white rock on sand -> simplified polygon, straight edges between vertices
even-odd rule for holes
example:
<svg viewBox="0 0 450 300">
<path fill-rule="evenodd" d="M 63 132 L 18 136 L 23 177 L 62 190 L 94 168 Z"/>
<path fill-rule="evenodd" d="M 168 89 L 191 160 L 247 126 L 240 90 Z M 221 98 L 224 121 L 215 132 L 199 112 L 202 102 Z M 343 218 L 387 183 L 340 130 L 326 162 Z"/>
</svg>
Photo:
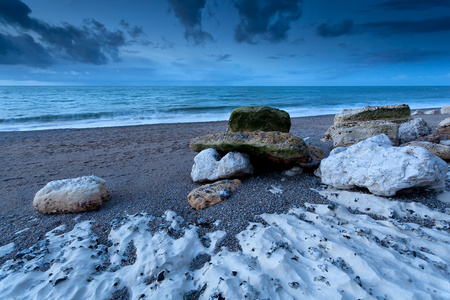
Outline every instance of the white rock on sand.
<svg viewBox="0 0 450 300">
<path fill-rule="evenodd" d="M 211 232 L 200 238 L 196 227 L 183 224 L 183 219 L 170 211 L 160 218 L 142 214 L 117 218 L 114 222 L 109 236 L 110 246 L 100 244 L 91 230 L 91 224 L 88 220 L 78 224 L 69 232 L 61 234 L 59 227 L 47 234 L 43 240 L 23 253 L 28 253 L 18 258 L 5 262 L 0 268 L 0 290 L 4 299 L 110 299 L 113 295 L 128 294 L 130 299 L 198 299 L 409 299 L 450 299 L 450 270 L 449 233 L 442 229 L 442 223 L 448 227 L 448 215 L 437 213 L 424 206 L 398 208 L 399 218 L 412 207 L 418 215 L 435 218 L 436 227 L 428 228 L 414 223 L 402 223 L 398 219 L 387 216 L 385 220 L 376 220 L 367 215 L 349 212 L 347 208 L 360 194 L 349 195 L 335 196 L 338 200 L 332 205 L 313 205 L 306 203 L 306 208 L 296 208 L 285 214 L 262 214 L 265 224 L 253 223 L 237 236 L 243 251 L 229 252 L 226 248 L 216 252 L 215 247 L 227 233 L 221 231 Z M 383 207 L 395 207 L 388 199 L 376 196 L 374 213 L 384 213 Z M 148 230 L 148 222 L 160 222 L 167 229 L 152 233 Z M 341 192 L 333 191 L 333 196 Z"/>
<path fill-rule="evenodd" d="M 371 138 L 346 148 L 337 148 L 332 151 L 327 159 L 322 160 L 318 174 L 322 178 L 322 183 L 341 189 L 350 189 L 354 187 L 364 187 L 374 194 L 384 196 L 393 196 L 399 190 L 416 187 L 425 187 L 437 190 L 443 190 L 445 186 L 445 179 L 447 172 L 447 165 L 444 161 L 423 148 L 410 146 L 402 147 L 393 147 L 391 142 L 387 136 L 382 134 Z"/>
<path fill-rule="evenodd" d="M 249 155 L 236 152 L 228 152 L 222 159 L 218 152 L 214 149 L 210 148 L 205 150 L 204 150 L 195 156 L 191 173 L 191 177 L 194 182 L 215 181 L 220 179 L 224 179 L 247 174 L 253 174 L 253 167 L 250 163 Z"/>
<path fill-rule="evenodd" d="M 406 143 L 414 140 L 420 137 L 426 136 L 432 133 L 431 129 L 425 121 L 421 118 L 417 118 L 412 120 L 408 122 L 402 123 L 399 128 L 399 140 L 400 144 Z"/>
<path fill-rule="evenodd" d="M 37 192 L 34 198 L 33 203 L 34 208 L 38 211 L 45 214 L 60 213 L 77 213 L 96 209 L 100 207 L 104 201 L 109 200 L 109 196 L 105 180 L 95 176 L 83 176 L 83 177 L 53 181 L 49 182 L 46 186 Z"/>
</svg>

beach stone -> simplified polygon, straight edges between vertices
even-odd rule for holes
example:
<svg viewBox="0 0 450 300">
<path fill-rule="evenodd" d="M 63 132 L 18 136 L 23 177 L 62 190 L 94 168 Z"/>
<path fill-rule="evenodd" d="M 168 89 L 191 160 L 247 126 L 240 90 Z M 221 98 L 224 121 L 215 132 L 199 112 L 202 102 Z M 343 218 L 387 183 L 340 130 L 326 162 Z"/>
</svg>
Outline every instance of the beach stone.
<svg viewBox="0 0 450 300">
<path fill-rule="evenodd" d="M 268 132 L 270 131 L 289 132 L 291 125 L 290 115 L 285 111 L 265 106 L 251 106 L 247 107 L 240 107 L 233 110 L 228 121 L 228 132 L 241 132 L 264 131 Z"/>
<path fill-rule="evenodd" d="M 229 198 L 234 190 L 242 183 L 238 178 L 233 180 L 224 180 L 209 184 L 204 185 L 193 190 L 188 194 L 188 203 L 195 209 L 200 210 L 217 204 Z"/>
<path fill-rule="evenodd" d="M 441 114 L 450 114 L 450 106 L 443 106 L 441 109 Z"/>
<path fill-rule="evenodd" d="M 388 136 L 393 143 L 397 145 L 399 141 L 399 128 L 398 124 L 383 120 L 376 121 L 352 122 L 334 124 L 329 128 L 325 134 L 325 138 L 321 141 L 326 141 L 333 140 L 333 147 L 346 147 L 380 134 L 384 134 Z"/>
<path fill-rule="evenodd" d="M 324 151 L 322 148 L 308 144 L 307 146 L 309 150 L 310 154 L 313 159 L 314 160 L 320 163 L 320 162 L 324 157 L 325 156 Z"/>
<path fill-rule="evenodd" d="M 307 145 L 303 140 L 288 133 L 276 132 L 266 132 L 259 131 L 255 132 L 251 132 L 233 133 L 229 132 L 212 134 L 192 139 L 190 143 L 190 149 L 196 153 L 209 148 L 213 148 L 220 152 L 226 153 L 234 151 L 248 154 L 251 158 L 255 157 L 264 159 L 277 164 L 290 165 L 296 164 L 306 168 L 317 167 L 317 162 L 312 159 Z"/>
<path fill-rule="evenodd" d="M 436 144 L 428 142 L 420 141 L 414 141 L 409 143 L 408 143 L 404 146 L 417 146 L 422 147 L 426 149 L 435 155 L 439 157 L 444 160 L 449 161 L 450 159 L 450 147 L 449 145 L 441 144 Z"/>
<path fill-rule="evenodd" d="M 424 111 L 422 110 L 418 110 L 414 111 L 411 115 L 423 115 L 424 113 Z"/>
<path fill-rule="evenodd" d="M 52 181 L 47 184 L 40 190 L 36 194 L 33 201 L 33 205 L 36 210 L 42 213 L 47 214 L 75 213 L 93 210 L 99 208 L 103 202 L 109 200 L 109 195 L 107 191 L 107 186 L 105 180 L 95 176 L 85 176 L 77 178 Z"/>
<path fill-rule="evenodd" d="M 429 110 L 424 112 L 425 115 L 436 115 L 441 113 L 441 110 L 439 109 L 432 109 L 434 110 Z"/>
<path fill-rule="evenodd" d="M 405 119 L 409 119 L 411 114 L 410 107 L 405 104 L 400 104 L 396 105 L 374 106 L 367 106 L 363 108 L 351 109 L 345 109 L 340 113 L 335 115 L 334 124 L 349 122 L 371 121 L 378 120 L 386 120 Z"/>
<path fill-rule="evenodd" d="M 292 168 L 284 171 L 283 174 L 290 177 L 293 177 L 303 173 L 303 169 L 299 167 L 294 167 Z"/>
<path fill-rule="evenodd" d="M 363 187 L 368 189 L 371 193 L 382 196 L 393 196 L 398 191 L 403 189 L 425 187 L 441 191 L 445 188 L 445 180 L 447 172 L 447 163 L 424 148 L 411 146 L 399 147 L 394 147 L 388 136 L 383 134 L 368 139 L 346 148 L 336 148 L 330 153 L 329 157 L 322 160 L 318 173 L 323 183 L 341 189 L 350 189 L 356 187 Z"/>
<path fill-rule="evenodd" d="M 399 140 L 400 144 L 406 143 L 415 140 L 420 137 L 429 136 L 432 132 L 432 130 L 425 121 L 421 118 L 417 118 L 412 120 L 408 122 L 402 123 L 399 128 Z"/>
<path fill-rule="evenodd" d="M 418 137 L 413 141 L 422 141 L 427 142 L 439 144 L 441 140 L 441 136 L 437 134 L 432 134 L 425 136 Z"/>
<path fill-rule="evenodd" d="M 438 133 L 443 134 L 450 134 L 450 118 L 447 118 L 440 122 L 437 129 Z"/>
<path fill-rule="evenodd" d="M 253 167 L 250 163 L 248 155 L 236 152 L 228 152 L 222 159 L 218 152 L 213 147 L 200 152 L 194 159 L 194 164 L 191 173 L 191 177 L 194 182 L 213 181 L 221 179 L 229 178 L 247 174 L 253 174 Z"/>
</svg>

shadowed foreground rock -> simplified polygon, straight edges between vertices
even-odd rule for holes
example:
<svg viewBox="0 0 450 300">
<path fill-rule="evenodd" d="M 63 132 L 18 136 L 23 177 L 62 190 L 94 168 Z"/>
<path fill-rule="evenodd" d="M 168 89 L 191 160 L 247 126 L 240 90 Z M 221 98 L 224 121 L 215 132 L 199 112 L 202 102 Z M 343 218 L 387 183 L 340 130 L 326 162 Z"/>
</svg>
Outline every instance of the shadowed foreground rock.
<svg viewBox="0 0 450 300">
<path fill-rule="evenodd" d="M 307 145 L 303 140 L 288 133 L 274 132 L 264 132 L 259 131 L 255 132 L 229 133 L 218 133 L 195 138 L 190 141 L 190 149 L 196 153 L 209 148 L 213 148 L 220 152 L 226 153 L 231 152 L 239 152 L 248 154 L 259 158 L 263 158 L 275 163 L 288 165 L 293 164 L 298 164 L 303 167 L 313 167 L 318 165 L 312 158 Z"/>
<path fill-rule="evenodd" d="M 211 206 L 215 205 L 229 198 L 235 190 L 242 182 L 238 179 L 233 180 L 224 180 L 220 181 L 210 184 L 204 185 L 193 190 L 188 194 L 188 201 L 191 206 L 195 209 L 204 209 Z"/>
<path fill-rule="evenodd" d="M 100 207 L 103 201 L 109 200 L 109 196 L 105 180 L 95 176 L 85 176 L 77 178 L 60 180 L 50 182 L 40 190 L 36 194 L 33 201 L 33 205 L 36 210 L 42 213 L 46 214 L 75 213 L 94 210 Z"/>
</svg>

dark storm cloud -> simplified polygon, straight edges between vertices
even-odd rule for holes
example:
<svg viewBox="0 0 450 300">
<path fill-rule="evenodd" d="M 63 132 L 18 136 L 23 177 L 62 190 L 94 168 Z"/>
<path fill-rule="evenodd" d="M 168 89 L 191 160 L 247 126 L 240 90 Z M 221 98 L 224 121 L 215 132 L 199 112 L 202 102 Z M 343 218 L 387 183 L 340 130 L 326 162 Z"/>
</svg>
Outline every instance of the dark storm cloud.
<svg viewBox="0 0 450 300">
<path fill-rule="evenodd" d="M 450 31 L 450 16 L 441 16 L 443 17 L 414 21 L 396 21 L 374 22 L 360 24 L 356 27 L 358 27 L 358 31 L 362 33 L 366 32 L 384 35 L 407 34 L 429 33 L 436 32 L 446 31 Z"/>
<path fill-rule="evenodd" d="M 324 37 L 335 37 L 348 34 L 359 34 L 370 33 L 383 36 L 406 34 L 417 34 L 450 31 L 450 16 L 441 16 L 443 17 L 414 21 L 405 20 L 403 21 L 394 21 L 372 22 L 359 24 L 355 24 L 350 20 L 343 21 L 334 25 L 323 23 L 317 27 L 317 35 Z"/>
<path fill-rule="evenodd" d="M 353 28 L 354 24 L 352 20 L 344 20 L 344 21 L 337 23 L 333 25 L 323 23 L 317 27 L 317 34 L 322 37 L 326 38 L 331 37 L 335 37 L 346 34 L 350 33 Z"/>
<path fill-rule="evenodd" d="M 240 21 L 235 30 L 235 38 L 237 42 L 256 43 L 257 37 L 273 42 L 278 42 L 286 39 L 292 22 L 298 20 L 302 14 L 300 7 L 301 0 L 234 0 L 234 7 L 239 11 Z"/>
<path fill-rule="evenodd" d="M 185 29 L 185 39 L 193 41 L 197 45 L 202 44 L 207 41 L 212 41 L 213 39 L 211 35 L 202 29 L 202 21 L 201 10 L 205 8 L 206 0 L 168 0 L 174 10 L 176 16 L 181 22 Z"/>
<path fill-rule="evenodd" d="M 5 35 L 0 33 L 0 64 L 7 65 L 25 64 L 37 67 L 44 67 L 52 63 L 52 59 L 45 49 L 40 44 L 36 43 L 30 35 L 24 34 L 17 36 L 6 34 Z"/>
<path fill-rule="evenodd" d="M 450 1 L 446 0 L 389 0 L 374 6 L 376 7 L 388 10 L 422 10 L 429 9 L 435 7 L 450 7 Z"/>
<path fill-rule="evenodd" d="M 2 36 L 3 44 L 6 48 L 2 48 L 0 60 L 1 64 L 24 64 L 36 66 L 37 65 L 42 66 L 51 64 L 57 58 L 61 58 L 78 62 L 93 64 L 106 64 L 110 59 L 118 60 L 119 52 L 119 48 L 127 44 L 127 40 L 125 34 L 121 31 L 110 31 L 102 24 L 92 19 L 84 21 L 82 26 L 79 27 L 64 23 L 60 26 L 51 25 L 41 20 L 30 17 L 31 10 L 26 4 L 19 0 L 0 0 L 0 24 L 13 27 L 19 33 L 18 37 L 3 33 Z M 132 33 L 136 36 L 141 33 L 138 28 Z"/>
<path fill-rule="evenodd" d="M 361 54 L 354 55 L 354 61 L 360 64 L 369 65 L 399 64 L 400 63 L 409 63 L 426 62 L 433 61 L 450 57 L 450 52 L 446 51 L 441 51 L 421 49 L 394 49 L 390 50 L 376 52 L 369 52 Z"/>
</svg>

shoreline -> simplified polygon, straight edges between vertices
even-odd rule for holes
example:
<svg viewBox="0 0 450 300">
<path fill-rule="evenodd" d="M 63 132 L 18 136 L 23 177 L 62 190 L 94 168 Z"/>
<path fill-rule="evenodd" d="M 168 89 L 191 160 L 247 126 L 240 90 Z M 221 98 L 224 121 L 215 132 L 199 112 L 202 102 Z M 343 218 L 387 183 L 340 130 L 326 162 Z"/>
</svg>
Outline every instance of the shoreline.
<svg viewBox="0 0 450 300">
<path fill-rule="evenodd" d="M 0 156 L 2 160 L 0 195 L 1 212 L 0 217 L 0 247 L 15 242 L 15 251 L 1 258 L 0 262 L 13 258 L 18 251 L 29 247 L 45 237 L 45 233 L 61 225 L 65 225 L 65 230 L 70 231 L 76 223 L 86 220 L 93 220 L 93 231 L 105 245 L 111 222 L 114 218 L 128 214 L 145 213 L 155 216 L 162 216 L 166 210 L 171 210 L 191 224 L 200 224 L 198 234 L 203 235 L 211 231 L 224 230 L 228 236 L 219 244 L 233 251 L 240 249 L 235 235 L 244 230 L 250 222 L 258 220 L 260 215 L 266 213 L 287 213 L 291 208 L 304 206 L 305 202 L 326 204 L 331 203 L 313 189 L 320 189 L 320 179 L 311 174 L 302 174 L 291 178 L 279 172 L 260 173 L 244 179 L 241 187 L 226 201 L 202 211 L 193 210 L 187 202 L 187 193 L 200 185 L 192 183 L 190 173 L 196 153 L 189 151 L 189 140 L 195 137 L 226 130 L 226 121 L 219 122 L 177 123 L 82 129 L 66 129 L 35 131 L 0 132 Z M 87 175 L 95 175 L 106 180 L 111 199 L 98 210 L 79 214 L 53 215 L 42 215 L 35 211 L 31 203 L 36 192 L 52 180 L 80 177 Z M 331 149 L 331 142 L 321 142 L 324 133 L 333 123 L 334 114 L 321 116 L 292 118 L 291 133 L 304 139 L 310 144 L 321 147 L 327 155 Z M 398 196 L 403 201 L 433 202 L 436 195 L 430 192 L 419 194 Z M 442 119 L 442 115 L 423 115 L 432 128 Z M 275 195 L 269 192 L 273 185 L 281 187 L 283 194 Z M 156 223 L 150 230 L 159 230 Z M 219 219 L 221 224 L 214 225 Z"/>
<path fill-rule="evenodd" d="M 88 126 L 76 127 L 67 127 L 45 128 L 30 129 L 4 130 L 0 129 L 0 133 L 11 132 L 29 132 L 42 131 L 65 130 L 78 130 L 91 129 L 114 128 L 130 127 L 149 126 L 167 125 L 190 124 L 205 124 L 227 122 L 228 118 L 223 120 L 199 121 L 184 121 L 180 122 L 176 121 L 172 122 L 152 123 L 144 124 L 134 124 L 116 125 L 96 126 L 92 127 Z M 291 120 L 294 119 L 312 118 L 334 116 L 336 113 L 328 114 L 311 115 L 303 116 L 295 116 L 293 118 L 291 113 Z M 440 107 L 436 107 L 432 108 L 426 107 L 428 108 L 411 108 L 411 112 L 414 112 L 416 110 L 422 110 L 426 111 L 429 110 L 440 109 Z M 340 110 L 335 113 L 341 112 Z"/>
</svg>

